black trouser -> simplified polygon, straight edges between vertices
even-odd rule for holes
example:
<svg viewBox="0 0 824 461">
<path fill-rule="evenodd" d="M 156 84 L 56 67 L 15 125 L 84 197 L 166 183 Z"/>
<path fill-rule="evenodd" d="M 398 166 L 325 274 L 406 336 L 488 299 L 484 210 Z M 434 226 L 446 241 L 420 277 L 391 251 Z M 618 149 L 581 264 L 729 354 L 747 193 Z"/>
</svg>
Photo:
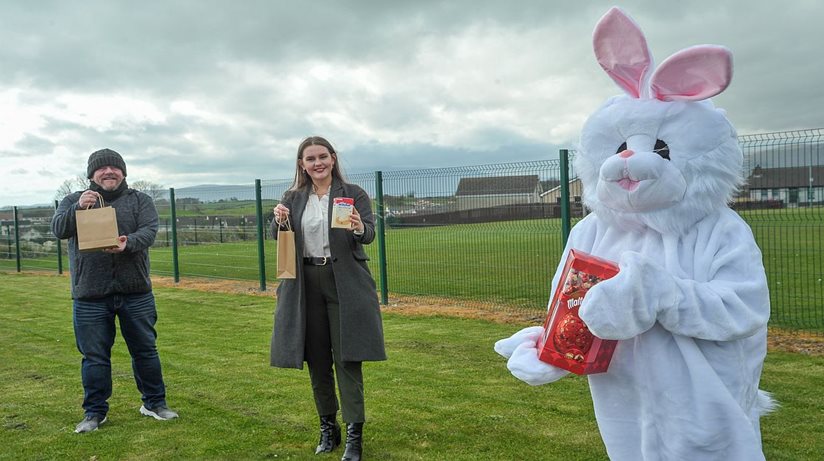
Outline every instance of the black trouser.
<svg viewBox="0 0 824 461">
<path fill-rule="evenodd" d="M 309 370 L 317 411 L 320 416 L 335 414 L 339 408 L 334 379 L 336 374 L 339 387 L 343 421 L 347 423 L 360 423 L 365 422 L 362 362 L 342 362 L 340 354 L 340 312 L 333 270 L 330 264 L 319 266 L 305 264 L 303 273 L 305 284 L 307 319 L 305 355 Z M 335 370 L 333 375 L 333 363 Z"/>
</svg>

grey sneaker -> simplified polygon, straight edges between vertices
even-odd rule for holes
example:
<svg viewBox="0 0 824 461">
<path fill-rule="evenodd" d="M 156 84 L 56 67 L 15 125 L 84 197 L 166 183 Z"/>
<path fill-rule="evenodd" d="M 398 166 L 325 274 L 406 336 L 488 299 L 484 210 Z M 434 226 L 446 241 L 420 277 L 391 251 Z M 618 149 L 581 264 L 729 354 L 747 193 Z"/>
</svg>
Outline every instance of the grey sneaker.
<svg viewBox="0 0 824 461">
<path fill-rule="evenodd" d="M 178 413 L 175 412 L 167 407 L 163 406 L 157 407 L 151 410 L 142 405 L 140 409 L 140 413 L 146 416 L 150 416 L 158 420 L 167 420 L 174 419 L 179 417 Z"/>
<path fill-rule="evenodd" d="M 94 415 L 96 416 L 85 416 L 83 420 L 76 426 L 75 433 L 82 433 L 89 432 L 97 430 L 100 425 L 104 424 L 108 419 L 104 416 L 101 421 L 101 417 Z"/>
</svg>

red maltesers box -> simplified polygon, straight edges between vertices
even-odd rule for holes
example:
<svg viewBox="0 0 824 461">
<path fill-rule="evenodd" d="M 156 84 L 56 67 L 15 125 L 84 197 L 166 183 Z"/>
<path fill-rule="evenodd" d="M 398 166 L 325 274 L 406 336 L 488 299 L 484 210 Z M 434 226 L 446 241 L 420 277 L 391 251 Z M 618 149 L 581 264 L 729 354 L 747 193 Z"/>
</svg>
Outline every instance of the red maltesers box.
<svg viewBox="0 0 824 461">
<path fill-rule="evenodd" d="M 570 250 L 558 286 L 555 291 L 544 326 L 545 332 L 538 342 L 538 357 L 542 361 L 580 375 L 606 372 L 617 342 L 613 340 L 603 340 L 593 335 L 578 315 L 579 307 L 587 291 L 597 283 L 615 276 L 619 270 L 617 264 L 576 250 Z"/>
</svg>

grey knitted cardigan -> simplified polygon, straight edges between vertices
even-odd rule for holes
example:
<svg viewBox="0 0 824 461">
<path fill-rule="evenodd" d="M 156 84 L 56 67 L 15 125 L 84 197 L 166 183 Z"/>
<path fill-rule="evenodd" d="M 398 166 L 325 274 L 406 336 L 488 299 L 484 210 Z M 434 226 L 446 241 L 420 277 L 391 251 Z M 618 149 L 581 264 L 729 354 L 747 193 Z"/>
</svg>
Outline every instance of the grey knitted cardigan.
<svg viewBox="0 0 824 461">
<path fill-rule="evenodd" d="M 144 193 L 133 189 L 129 189 L 108 204 L 114 207 L 116 212 L 119 235 L 126 235 L 128 239 L 124 252 L 116 254 L 101 252 L 79 252 L 77 243 L 75 213 L 78 208 L 78 201 L 82 192 L 75 192 L 65 197 L 58 206 L 51 223 L 52 231 L 57 238 L 70 240 L 68 245 L 71 275 L 71 290 L 73 299 L 94 299 L 116 294 L 134 294 L 151 292 L 150 267 L 148 250 L 155 240 L 158 227 L 158 215 L 152 199 Z"/>
</svg>

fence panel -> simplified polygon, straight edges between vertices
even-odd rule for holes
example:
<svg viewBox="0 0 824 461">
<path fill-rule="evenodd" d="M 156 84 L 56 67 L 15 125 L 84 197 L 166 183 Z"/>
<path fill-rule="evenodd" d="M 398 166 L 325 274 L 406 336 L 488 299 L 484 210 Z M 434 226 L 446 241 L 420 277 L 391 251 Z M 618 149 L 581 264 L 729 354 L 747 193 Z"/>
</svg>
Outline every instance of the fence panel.
<svg viewBox="0 0 824 461">
<path fill-rule="evenodd" d="M 383 172 L 383 199 L 386 209 L 386 240 L 389 289 L 390 293 L 449 298 L 459 303 L 512 308 L 543 309 L 548 301 L 549 281 L 561 254 L 559 209 L 553 195 L 544 193 L 556 187 L 559 169 L 557 160 L 534 162 L 406 171 Z"/>
<path fill-rule="evenodd" d="M 0 224 L 0 269 L 8 271 L 16 271 L 16 257 L 17 247 L 14 234 L 14 224 L 12 219 L 4 219 Z"/>
<path fill-rule="evenodd" d="M 201 186 L 175 189 L 175 205 L 180 277 L 204 277 L 226 279 L 254 280 L 258 278 L 257 220 L 254 181 L 247 185 L 229 186 Z M 153 271 L 165 275 L 173 275 L 171 224 L 171 208 L 167 197 L 156 202 L 160 221 L 159 231 L 152 253 Z M 266 274 L 274 274 L 275 264 L 275 247 L 268 235 L 268 227 L 272 218 L 272 209 L 291 182 L 284 180 L 261 182 L 265 250 Z"/>
<path fill-rule="evenodd" d="M 29 270 L 58 271 L 58 241 L 51 232 L 51 219 L 54 213 L 54 207 L 38 207 L 32 208 L 18 207 L 18 221 L 19 249 L 21 258 L 20 265 L 21 270 Z M 0 219 L 0 270 L 17 270 L 17 253 L 18 249 L 15 243 L 15 235 L 14 222 L 10 212 L 9 219 Z M 68 270 L 68 264 L 66 256 L 66 242 L 62 242 L 63 270 Z"/>
<path fill-rule="evenodd" d="M 741 136 L 740 140 L 744 153 L 747 182 L 734 206 L 751 227 L 762 252 L 770 290 L 772 311 L 771 324 L 777 326 L 824 331 L 824 214 L 824 148 L 822 144 L 822 129 Z"/>
</svg>

